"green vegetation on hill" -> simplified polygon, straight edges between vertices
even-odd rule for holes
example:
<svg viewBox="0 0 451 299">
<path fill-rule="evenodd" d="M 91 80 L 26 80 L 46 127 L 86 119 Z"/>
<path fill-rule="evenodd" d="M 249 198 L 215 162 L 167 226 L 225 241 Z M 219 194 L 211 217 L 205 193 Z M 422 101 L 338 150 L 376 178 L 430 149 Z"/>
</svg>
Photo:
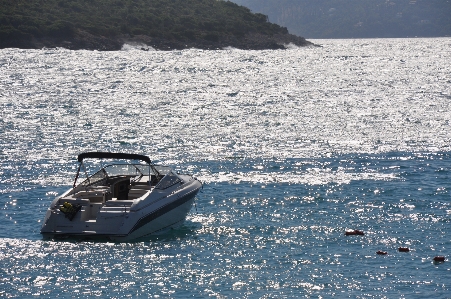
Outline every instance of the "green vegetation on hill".
<svg viewBox="0 0 451 299">
<path fill-rule="evenodd" d="M 228 43 L 232 46 L 238 46 L 245 43 L 244 39 L 252 35 L 259 35 L 269 37 L 280 35 L 289 35 L 286 28 L 268 22 L 267 16 L 259 13 L 253 13 L 247 8 L 228 1 L 204 0 L 0 0 L 0 48 L 13 46 L 28 47 L 35 47 L 36 39 L 45 42 L 50 40 L 58 45 L 64 41 L 68 44 L 78 41 L 78 46 L 71 44 L 73 48 L 82 48 L 83 42 L 89 49 L 89 39 L 109 41 L 117 48 L 116 42 L 119 37 L 132 39 L 138 36 L 144 36 L 149 40 L 162 44 L 172 44 L 175 48 L 185 44 L 209 46 L 220 46 Z"/>
</svg>

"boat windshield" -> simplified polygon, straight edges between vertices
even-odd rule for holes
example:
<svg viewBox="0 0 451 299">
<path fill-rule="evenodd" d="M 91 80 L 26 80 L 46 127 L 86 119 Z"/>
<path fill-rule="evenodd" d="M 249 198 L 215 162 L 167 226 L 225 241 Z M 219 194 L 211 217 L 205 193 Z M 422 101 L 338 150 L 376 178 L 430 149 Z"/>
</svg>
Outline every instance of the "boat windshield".
<svg viewBox="0 0 451 299">
<path fill-rule="evenodd" d="M 101 169 L 79 184 L 79 186 L 93 186 L 104 185 L 108 178 L 116 177 L 121 176 L 136 177 L 140 177 L 149 175 L 156 175 L 152 169 L 148 164 L 111 164 Z M 155 168 L 161 176 L 164 176 L 172 171 L 170 168 L 166 166 L 154 165 Z"/>
<path fill-rule="evenodd" d="M 171 168 L 167 166 L 158 165 L 154 165 L 155 169 L 162 175 L 166 175 L 171 172 Z"/>
<path fill-rule="evenodd" d="M 115 164 L 104 167 L 104 169 L 108 177 L 123 176 L 141 176 L 149 173 L 149 167 L 148 165 L 136 164 Z"/>
<path fill-rule="evenodd" d="M 157 189 L 165 189 L 170 187 L 178 183 L 182 182 L 181 178 L 176 174 L 174 172 L 170 171 L 170 172 L 166 174 L 163 178 L 155 187 Z"/>
</svg>

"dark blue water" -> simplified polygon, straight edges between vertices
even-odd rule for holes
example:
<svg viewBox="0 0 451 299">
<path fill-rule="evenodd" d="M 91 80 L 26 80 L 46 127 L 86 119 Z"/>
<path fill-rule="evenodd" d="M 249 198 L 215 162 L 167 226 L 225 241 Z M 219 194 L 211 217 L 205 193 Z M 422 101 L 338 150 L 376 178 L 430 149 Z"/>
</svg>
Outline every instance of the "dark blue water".
<svg viewBox="0 0 451 299">
<path fill-rule="evenodd" d="M 449 129 L 451 88 L 449 39 L 406 40 L 323 41 L 325 47 L 282 51 L 217 51 L 145 52 L 133 50 L 107 53 L 59 50 L 2 50 L 0 61 L 0 166 L 0 296 L 18 298 L 39 296 L 69 298 L 77 297 L 204 298 L 423 298 L 428 297 L 449 298 L 451 293 L 451 154 Z M 147 154 L 157 162 L 173 166 L 179 171 L 191 173 L 203 181 L 204 185 L 188 218 L 182 227 L 162 235 L 127 243 L 76 241 L 43 241 L 39 233 L 45 212 L 54 197 L 69 188 L 74 178 L 77 153 L 90 150 L 107 150 Z M 364 235 L 345 236 L 345 231 L 362 230 Z M 434 263 L 434 256 L 446 256 L 445 263 Z M 408 247 L 410 252 L 399 252 L 398 247 Z M 386 250 L 387 255 L 375 254 Z"/>
<path fill-rule="evenodd" d="M 382 155 L 347 155 L 324 159 L 289 159 L 282 161 L 271 161 L 236 159 L 219 163 L 207 162 L 190 164 L 196 167 L 207 168 L 211 171 L 250 172 L 254 165 L 265 165 L 264 172 L 276 178 L 282 167 L 288 172 L 305 172 L 314 167 L 323 168 L 332 173 L 342 170 L 356 175 L 372 173 L 387 174 L 396 178 L 388 180 L 357 179 L 345 184 L 332 183 L 319 185 L 293 184 L 284 182 L 250 183 L 219 182 L 207 184 L 199 195 L 196 205 L 184 226 L 168 234 L 130 243 L 60 242 L 41 241 L 39 226 L 54 191 L 64 191 L 62 188 L 29 185 L 22 191 L 10 192 L 0 195 L 4 204 L 0 226 L 2 254 L 2 295 L 26 297 L 34 294 L 68 296 L 99 296 L 106 297 L 133 296 L 206 297 L 216 293 L 220 297 L 296 297 L 300 296 L 377 297 L 398 297 L 403 295 L 420 298 L 435 295 L 446 299 L 450 290 L 450 265 L 433 263 L 433 256 L 448 255 L 451 244 L 451 206 L 449 198 L 450 165 L 451 153 L 416 154 L 389 153 Z M 365 236 L 344 236 L 345 230 L 358 229 L 365 232 Z M 398 252 L 398 247 L 409 247 L 410 252 Z M 376 255 L 377 250 L 388 251 L 386 256 Z"/>
</svg>

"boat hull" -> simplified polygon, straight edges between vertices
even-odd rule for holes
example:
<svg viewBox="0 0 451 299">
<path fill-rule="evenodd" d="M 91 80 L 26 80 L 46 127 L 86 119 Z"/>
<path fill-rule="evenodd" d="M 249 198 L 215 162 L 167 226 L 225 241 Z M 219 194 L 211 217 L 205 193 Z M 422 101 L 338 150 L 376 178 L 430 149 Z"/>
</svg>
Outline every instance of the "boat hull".
<svg viewBox="0 0 451 299">
<path fill-rule="evenodd" d="M 179 227 L 185 220 L 187 215 L 192 207 L 196 194 L 189 194 L 158 209 L 144 216 L 136 223 L 130 233 L 125 236 L 117 236 L 111 235 L 107 237 L 114 241 L 126 241 L 146 237 L 151 235 L 164 233 L 167 230 Z"/>
<path fill-rule="evenodd" d="M 67 219 L 59 210 L 54 207 L 48 209 L 41 232 L 44 238 L 49 239 L 74 238 L 104 239 L 121 242 L 146 237 L 151 235 L 164 233 L 166 231 L 178 227 L 183 223 L 192 207 L 196 195 L 201 187 L 201 183 L 194 179 L 180 190 L 175 190 L 171 195 L 158 198 L 158 194 L 153 193 L 154 199 L 149 199 L 143 200 L 143 204 L 124 208 L 118 207 L 114 214 L 110 211 L 105 213 L 99 212 L 96 220 L 83 220 L 83 213 L 88 213 L 83 209 L 88 208 L 93 209 L 92 205 L 83 207 L 80 213 L 72 220 Z M 111 209 L 113 207 L 102 207 L 101 211 L 107 208 Z M 154 201 L 150 204 L 145 204 L 146 201 Z"/>
</svg>

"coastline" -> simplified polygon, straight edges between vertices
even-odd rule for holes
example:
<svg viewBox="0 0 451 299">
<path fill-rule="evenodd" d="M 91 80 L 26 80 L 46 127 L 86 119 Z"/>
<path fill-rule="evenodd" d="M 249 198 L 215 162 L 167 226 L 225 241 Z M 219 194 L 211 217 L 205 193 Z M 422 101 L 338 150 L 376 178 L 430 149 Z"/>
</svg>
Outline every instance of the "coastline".
<svg viewBox="0 0 451 299">
<path fill-rule="evenodd" d="M 110 51 L 116 51 L 120 50 L 124 44 L 142 44 L 147 46 L 142 49 L 151 48 L 162 51 L 179 50 L 193 48 L 208 50 L 212 50 L 223 49 L 229 47 L 246 50 L 265 50 L 286 49 L 289 44 L 301 47 L 306 46 L 314 46 L 314 44 L 300 37 L 290 34 L 282 34 L 266 35 L 258 33 L 250 33 L 239 39 L 233 36 L 221 36 L 214 40 L 199 39 L 191 40 L 180 40 L 160 38 L 156 38 L 145 35 L 137 35 L 133 36 L 125 35 L 114 37 L 107 37 L 98 35 L 94 35 L 85 31 L 78 30 L 72 37 L 55 37 L 49 36 L 37 38 L 23 39 L 13 39 L 6 41 L 0 42 L 0 48 L 15 48 L 30 49 L 53 48 L 61 47 L 72 50 L 87 50 Z"/>
</svg>

